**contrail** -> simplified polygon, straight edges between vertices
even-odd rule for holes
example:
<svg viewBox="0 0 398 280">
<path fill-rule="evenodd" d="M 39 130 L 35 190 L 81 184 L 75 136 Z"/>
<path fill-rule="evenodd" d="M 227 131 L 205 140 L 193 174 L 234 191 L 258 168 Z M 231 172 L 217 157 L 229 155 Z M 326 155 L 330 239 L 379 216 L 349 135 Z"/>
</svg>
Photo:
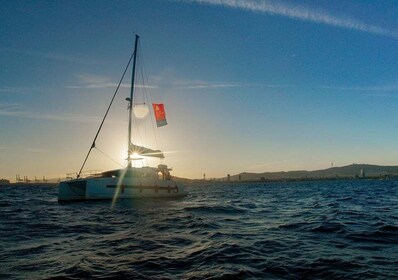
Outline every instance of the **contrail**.
<svg viewBox="0 0 398 280">
<path fill-rule="evenodd" d="M 398 31 L 387 29 L 380 26 L 372 25 L 350 17 L 333 15 L 328 13 L 325 11 L 312 9 L 308 7 L 278 2 L 262 0 L 258 1 L 248 0 L 186 0 L 183 2 L 193 2 L 201 4 L 206 4 L 250 11 L 260 13 L 283 16 L 288 18 L 311 22 L 324 24 L 346 29 L 355 30 L 372 34 L 389 37 L 397 39 L 398 37 Z"/>
</svg>

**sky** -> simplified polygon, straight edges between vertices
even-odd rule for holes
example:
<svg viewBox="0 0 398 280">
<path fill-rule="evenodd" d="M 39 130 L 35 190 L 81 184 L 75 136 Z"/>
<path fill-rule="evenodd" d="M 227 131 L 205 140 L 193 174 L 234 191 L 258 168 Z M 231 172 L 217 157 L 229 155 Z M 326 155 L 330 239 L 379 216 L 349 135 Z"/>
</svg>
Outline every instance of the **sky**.
<svg viewBox="0 0 398 280">
<path fill-rule="evenodd" d="M 190 178 L 217 178 L 244 172 L 255 172 L 321 169 L 355 163 L 398 165 L 398 3 L 394 1 L 282 1 L 226 0 L 159 1 L 151 0 L 123 1 L 18 1 L 5 0 L 0 7 L 0 178 L 15 179 L 15 175 L 42 178 L 64 177 L 66 173 L 78 172 L 81 166 L 133 49 L 135 33 L 139 35 L 151 100 L 165 105 L 168 125 L 156 129 L 156 142 L 165 152 L 166 158 L 161 162 L 172 167 L 174 176 Z M 127 103 L 123 100 L 129 95 L 130 69 L 96 143 L 100 150 L 94 149 L 85 167 L 86 170 L 110 170 L 125 165 L 127 141 Z M 136 136 L 135 142 L 142 145 L 142 139 Z M 155 161 L 144 164 L 159 164 Z"/>
</svg>

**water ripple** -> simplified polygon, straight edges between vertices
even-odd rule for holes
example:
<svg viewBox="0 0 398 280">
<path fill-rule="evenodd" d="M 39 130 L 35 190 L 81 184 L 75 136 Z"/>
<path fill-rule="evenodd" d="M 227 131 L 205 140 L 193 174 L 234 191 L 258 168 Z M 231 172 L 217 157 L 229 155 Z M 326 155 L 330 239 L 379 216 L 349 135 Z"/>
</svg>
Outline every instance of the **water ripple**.
<svg viewBox="0 0 398 280">
<path fill-rule="evenodd" d="M 115 279 L 303 279 L 334 279 L 338 278 L 359 279 L 398 279 L 398 181 L 357 180 L 349 181 L 274 183 L 189 186 L 190 196 L 176 200 L 120 200 L 113 208 L 110 202 L 89 202 L 66 204 L 58 204 L 56 200 L 57 189 L 49 187 L 4 187 L 0 189 L 0 278 L 9 279 Z"/>
</svg>

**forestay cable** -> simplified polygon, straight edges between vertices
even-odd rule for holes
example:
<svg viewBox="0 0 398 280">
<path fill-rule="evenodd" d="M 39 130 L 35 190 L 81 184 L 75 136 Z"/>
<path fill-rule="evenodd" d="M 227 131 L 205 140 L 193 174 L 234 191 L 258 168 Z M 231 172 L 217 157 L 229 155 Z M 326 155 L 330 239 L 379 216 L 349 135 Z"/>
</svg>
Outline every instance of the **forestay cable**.
<svg viewBox="0 0 398 280">
<path fill-rule="evenodd" d="M 126 73 L 128 69 L 132 59 L 134 56 L 134 50 L 129 60 L 121 78 L 117 87 L 114 93 L 110 103 L 104 116 L 101 123 L 88 152 L 86 156 L 82 166 L 77 176 L 77 178 L 79 178 L 86 162 L 90 154 L 92 149 L 95 148 L 95 142 L 101 130 L 108 113 L 113 102 L 118 91 Z"/>
</svg>

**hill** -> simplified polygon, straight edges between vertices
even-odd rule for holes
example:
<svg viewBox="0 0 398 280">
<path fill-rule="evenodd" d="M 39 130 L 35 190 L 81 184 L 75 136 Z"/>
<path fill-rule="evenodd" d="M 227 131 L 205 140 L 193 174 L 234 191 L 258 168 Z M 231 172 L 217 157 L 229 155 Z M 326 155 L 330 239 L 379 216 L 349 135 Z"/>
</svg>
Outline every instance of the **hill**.
<svg viewBox="0 0 398 280">
<path fill-rule="evenodd" d="M 383 178 L 388 177 L 393 177 L 398 176 L 398 166 L 383 166 L 367 164 L 354 164 L 340 167 L 332 167 L 327 169 L 310 171 L 303 170 L 291 171 L 252 173 L 245 172 L 230 176 L 230 181 L 238 181 L 240 176 L 240 181 L 250 181 L 273 180 L 288 180 L 297 179 L 301 180 L 306 179 L 350 178 L 381 177 Z M 227 178 L 225 177 L 220 180 L 227 180 Z"/>
</svg>

